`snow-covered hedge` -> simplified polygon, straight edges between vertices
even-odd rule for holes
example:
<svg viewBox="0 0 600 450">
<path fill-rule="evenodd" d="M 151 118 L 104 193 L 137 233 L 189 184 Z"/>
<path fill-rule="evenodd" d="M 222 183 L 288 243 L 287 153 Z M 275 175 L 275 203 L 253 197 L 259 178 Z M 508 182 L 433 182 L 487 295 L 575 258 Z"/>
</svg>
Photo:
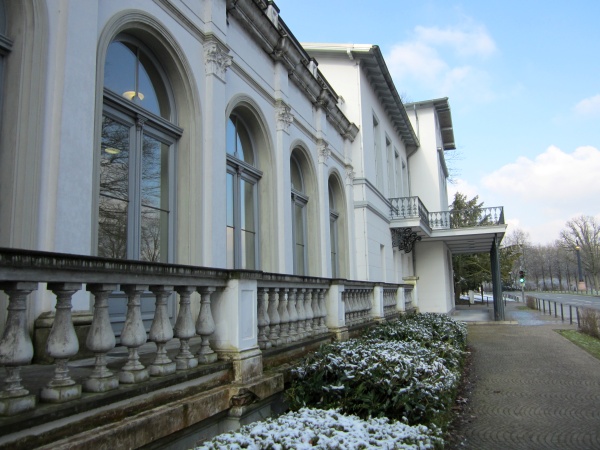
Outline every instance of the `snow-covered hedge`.
<svg viewBox="0 0 600 450">
<path fill-rule="evenodd" d="M 442 441 L 435 432 L 424 426 L 411 426 L 398 422 L 391 422 L 385 418 L 362 420 L 355 416 L 342 414 L 333 410 L 323 410 L 303 408 L 296 412 L 290 412 L 275 419 L 254 423 L 244 427 L 238 431 L 221 435 L 201 446 L 196 450 L 276 449 L 284 450 L 291 449 L 327 449 L 354 450 L 371 448 L 392 449 L 433 449 L 442 445 Z"/>
<path fill-rule="evenodd" d="M 291 387 L 285 393 L 292 410 L 307 406 L 326 409 L 339 408 L 343 413 L 354 414 L 364 419 L 371 417 L 385 417 L 413 424 L 437 424 L 451 406 L 460 377 L 460 369 L 466 341 L 466 327 L 446 317 L 432 314 L 416 314 L 391 323 L 377 326 L 362 338 L 326 345 L 306 358 L 303 363 L 294 369 Z"/>
</svg>

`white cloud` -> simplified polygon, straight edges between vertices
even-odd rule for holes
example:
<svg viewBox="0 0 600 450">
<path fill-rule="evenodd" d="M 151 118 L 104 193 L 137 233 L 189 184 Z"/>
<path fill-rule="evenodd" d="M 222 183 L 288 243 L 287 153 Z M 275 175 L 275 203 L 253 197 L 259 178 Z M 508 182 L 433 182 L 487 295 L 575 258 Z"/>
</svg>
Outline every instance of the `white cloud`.
<svg viewBox="0 0 600 450">
<path fill-rule="evenodd" d="M 496 203 L 505 207 L 505 217 L 509 223 L 516 222 L 518 227 L 529 233 L 533 242 L 551 242 L 559 238 L 559 233 L 569 219 L 582 215 L 599 215 L 600 181 L 600 150 L 590 146 L 576 148 L 572 153 L 567 153 L 554 146 L 550 146 L 546 151 L 538 155 L 533 160 L 520 156 L 514 163 L 508 164 L 482 178 L 480 194 L 486 205 L 493 206 L 487 200 L 491 198 Z"/>
<path fill-rule="evenodd" d="M 496 46 L 494 41 L 482 25 L 467 28 L 449 27 L 446 28 L 415 26 L 416 41 L 423 42 L 435 46 L 446 46 L 450 47 L 458 54 L 465 57 L 475 56 L 484 57 L 488 57 L 496 51 Z"/>
<path fill-rule="evenodd" d="M 585 116 L 592 115 L 600 114 L 600 94 L 582 100 L 575 105 L 573 109 L 577 114 Z"/>
<path fill-rule="evenodd" d="M 496 44 L 483 26 L 470 23 L 460 27 L 448 27 L 444 28 L 416 26 L 410 39 L 393 46 L 386 58 L 388 66 L 400 89 L 407 83 L 416 83 L 432 96 L 449 96 L 461 98 L 465 101 L 482 102 L 494 97 L 489 85 L 490 76 L 484 68 L 476 65 L 478 60 L 489 57 L 496 52 Z"/>
</svg>

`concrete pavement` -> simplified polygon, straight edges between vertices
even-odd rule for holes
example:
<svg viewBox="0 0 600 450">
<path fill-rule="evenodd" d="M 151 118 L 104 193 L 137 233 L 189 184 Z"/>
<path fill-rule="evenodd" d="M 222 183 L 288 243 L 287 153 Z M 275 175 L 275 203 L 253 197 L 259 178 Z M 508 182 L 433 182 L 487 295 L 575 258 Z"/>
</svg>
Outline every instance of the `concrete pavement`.
<svg viewBox="0 0 600 450">
<path fill-rule="evenodd" d="M 524 304 L 509 302 L 506 308 L 507 323 L 498 324 L 490 321 L 471 320 L 475 317 L 491 316 L 492 304 L 459 308 L 454 317 L 469 324 L 469 343 L 472 353 L 467 395 L 468 403 L 449 449 L 505 450 L 510 449 L 600 449 L 600 361 L 558 334 L 554 329 L 577 327 L 554 317 L 531 310 L 520 309 Z"/>
</svg>

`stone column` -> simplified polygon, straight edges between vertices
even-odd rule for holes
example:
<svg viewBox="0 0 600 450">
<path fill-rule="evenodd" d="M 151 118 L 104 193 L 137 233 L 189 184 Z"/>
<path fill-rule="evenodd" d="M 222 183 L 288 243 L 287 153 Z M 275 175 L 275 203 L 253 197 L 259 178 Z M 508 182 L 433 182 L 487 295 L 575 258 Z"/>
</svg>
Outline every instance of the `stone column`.
<svg viewBox="0 0 600 450">
<path fill-rule="evenodd" d="M 345 288 L 344 285 L 338 284 L 332 284 L 329 289 L 326 301 L 326 309 L 327 313 L 326 320 L 326 324 L 329 330 L 335 334 L 336 340 L 348 340 L 348 329 L 345 320 L 345 309 L 347 305 L 344 304 L 343 296 Z"/>
<path fill-rule="evenodd" d="M 8 295 L 9 299 L 6 325 L 0 343 L 0 364 L 6 368 L 7 375 L 5 379 L 5 386 L 0 392 L 0 415 L 6 416 L 17 414 L 34 409 L 36 404 L 36 397 L 21 385 L 20 367 L 24 365 L 30 364 L 33 356 L 33 347 L 27 325 L 27 309 L 26 298 L 32 291 L 37 289 L 38 282 L 8 282 L 0 284 L 0 288 Z"/>
<path fill-rule="evenodd" d="M 306 337 L 310 337 L 314 335 L 313 324 L 314 315 L 312 298 L 313 296 L 313 289 L 307 289 L 304 298 L 304 308 L 306 320 L 305 321 L 305 327 Z"/>
<path fill-rule="evenodd" d="M 282 344 L 286 344 L 290 342 L 289 329 L 288 297 L 289 289 L 281 289 L 278 296 L 279 298 L 278 311 L 280 318 L 280 330 L 279 337 Z"/>
<path fill-rule="evenodd" d="M 296 308 L 298 315 L 297 330 L 298 336 L 298 340 L 303 340 L 306 336 L 305 322 L 306 320 L 306 314 L 304 306 L 304 298 L 306 289 L 298 289 L 296 300 Z"/>
<path fill-rule="evenodd" d="M 86 341 L 87 348 L 95 353 L 95 366 L 90 376 L 83 382 L 83 390 L 90 392 L 105 392 L 117 388 L 119 384 L 117 376 L 107 368 L 106 354 L 115 347 L 116 341 L 109 318 L 108 305 L 108 300 L 109 296 L 112 292 L 117 290 L 117 284 L 88 284 L 86 289 L 94 295 L 94 310 L 92 323 Z"/>
<path fill-rule="evenodd" d="M 298 326 L 297 322 L 298 320 L 298 316 L 296 306 L 296 301 L 297 289 L 290 289 L 290 293 L 288 297 L 288 303 L 289 325 L 289 330 L 290 342 L 294 342 L 298 340 Z"/>
<path fill-rule="evenodd" d="M 72 321 L 71 311 L 73 294 L 83 287 L 78 283 L 48 283 L 48 289 L 53 291 L 57 298 L 55 319 L 50 332 L 46 346 L 46 351 L 49 356 L 55 359 L 55 373 L 53 379 L 40 391 L 40 399 L 47 402 L 60 403 L 80 398 L 82 386 L 74 381 L 69 375 L 68 362 L 70 358 L 76 355 L 79 349 L 78 341 Z"/>
</svg>

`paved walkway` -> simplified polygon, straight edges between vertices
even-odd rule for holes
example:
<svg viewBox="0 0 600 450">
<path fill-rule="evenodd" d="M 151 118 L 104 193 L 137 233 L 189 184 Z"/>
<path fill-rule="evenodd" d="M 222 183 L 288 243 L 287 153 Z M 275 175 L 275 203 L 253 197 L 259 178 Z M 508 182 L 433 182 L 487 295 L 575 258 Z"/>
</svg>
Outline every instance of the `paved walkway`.
<svg viewBox="0 0 600 450">
<path fill-rule="evenodd" d="M 469 344 L 472 350 L 472 363 L 469 378 L 468 406 L 463 416 L 464 420 L 457 430 L 458 443 L 452 444 L 451 449 L 503 450 L 524 449 L 600 449 L 600 361 L 588 354 L 554 331 L 558 328 L 574 328 L 568 321 L 564 324 L 558 319 L 535 311 L 518 309 L 523 304 L 508 302 L 505 316 L 511 323 L 498 324 L 473 320 L 492 310 L 492 306 L 480 306 L 466 307 L 466 312 L 457 311 L 456 319 L 469 321 Z"/>
</svg>

